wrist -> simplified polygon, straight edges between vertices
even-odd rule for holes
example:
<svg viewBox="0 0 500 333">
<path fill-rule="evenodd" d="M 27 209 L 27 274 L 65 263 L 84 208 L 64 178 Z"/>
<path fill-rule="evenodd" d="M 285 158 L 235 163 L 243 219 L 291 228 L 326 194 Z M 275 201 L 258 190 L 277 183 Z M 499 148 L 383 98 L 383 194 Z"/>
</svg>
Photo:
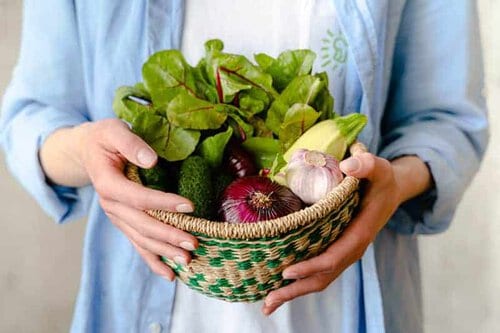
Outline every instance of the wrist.
<svg viewBox="0 0 500 333">
<path fill-rule="evenodd" d="M 391 166 L 392 164 L 395 179 L 399 190 L 400 204 L 404 203 L 404 202 L 420 195 L 431 189 L 433 185 L 432 176 L 428 167 L 418 156 L 402 156 L 391 161 Z"/>
<path fill-rule="evenodd" d="M 90 182 L 83 161 L 85 142 L 87 124 L 77 125 L 78 126 L 61 128 L 50 134 L 40 148 L 39 155 L 40 163 L 46 177 L 52 184 L 73 187 L 78 187 L 86 185 Z"/>
</svg>

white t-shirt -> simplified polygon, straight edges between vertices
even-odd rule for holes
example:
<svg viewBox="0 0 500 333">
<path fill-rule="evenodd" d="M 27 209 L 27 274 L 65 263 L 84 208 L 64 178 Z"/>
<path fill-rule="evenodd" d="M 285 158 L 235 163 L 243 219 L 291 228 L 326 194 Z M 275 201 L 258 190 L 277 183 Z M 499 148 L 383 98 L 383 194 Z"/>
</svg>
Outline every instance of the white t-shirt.
<svg viewBox="0 0 500 333">
<path fill-rule="evenodd" d="M 218 38 L 224 42 L 226 52 L 243 54 L 253 61 L 253 54 L 264 52 L 274 57 L 286 49 L 310 48 L 318 55 L 312 72 L 327 71 L 329 78 L 330 90 L 336 100 L 336 105 L 342 97 L 341 91 L 345 74 L 344 65 L 347 60 L 347 43 L 337 23 L 335 10 L 331 0 L 187 0 L 183 37 L 181 49 L 188 62 L 195 65 L 204 54 L 204 42 L 209 39 Z M 347 309 L 341 306 L 343 298 L 349 298 L 354 303 L 358 301 L 358 295 L 351 295 L 342 287 L 344 279 L 358 279 L 357 272 L 353 269 L 347 271 L 326 289 L 322 292 L 308 295 L 295 300 L 293 306 L 286 302 L 270 318 L 261 314 L 262 301 L 254 303 L 230 303 L 207 297 L 190 289 L 179 281 L 176 286 L 176 292 L 172 320 L 171 332 L 175 333 L 196 332 L 239 333 L 252 332 L 301 332 L 305 330 L 320 331 L 327 329 L 332 332 L 340 331 L 345 324 L 342 319 L 344 311 L 359 311 L 355 305 Z M 323 315 L 317 315 L 319 306 Z"/>
</svg>

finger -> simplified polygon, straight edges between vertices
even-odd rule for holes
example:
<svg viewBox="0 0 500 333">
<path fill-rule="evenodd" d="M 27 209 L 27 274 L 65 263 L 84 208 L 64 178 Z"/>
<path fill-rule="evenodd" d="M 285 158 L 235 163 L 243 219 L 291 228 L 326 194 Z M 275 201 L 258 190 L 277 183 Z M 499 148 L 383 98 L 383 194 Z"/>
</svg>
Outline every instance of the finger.
<svg viewBox="0 0 500 333">
<path fill-rule="evenodd" d="M 121 202 L 140 210 L 157 209 L 186 213 L 194 211 L 193 205 L 191 201 L 179 195 L 155 190 L 148 188 L 129 180 L 125 177 L 120 169 L 110 164 L 103 154 L 103 156 L 94 158 L 92 169 L 97 171 L 89 173 L 95 189 L 103 199 Z"/>
<path fill-rule="evenodd" d="M 129 207 L 118 202 L 105 201 L 101 203 L 105 208 L 106 212 L 115 216 L 135 230 L 140 235 L 145 238 L 150 238 L 161 242 L 170 244 L 184 249 L 188 251 L 192 251 L 196 249 L 198 245 L 198 241 L 197 238 L 190 234 L 174 227 L 161 222 L 141 211 Z"/>
<path fill-rule="evenodd" d="M 117 152 L 124 156 L 129 161 L 136 165 L 146 168 L 149 168 L 155 165 L 157 161 L 157 155 L 153 149 L 143 140 L 138 136 L 131 132 L 128 126 L 123 121 L 116 119 L 110 119 L 105 121 L 102 136 L 105 145 L 107 149 Z"/>
<path fill-rule="evenodd" d="M 370 153 L 365 152 L 349 158 L 341 162 L 339 166 L 342 171 L 347 175 L 352 176 L 358 178 L 365 178 L 369 180 L 373 180 L 385 175 L 390 174 L 390 162 L 384 159 L 378 157 Z"/>
<path fill-rule="evenodd" d="M 131 241 L 132 244 L 150 268 L 152 272 L 158 275 L 163 277 L 169 281 L 174 281 L 175 275 L 171 268 L 163 262 L 161 260 L 159 256 L 152 253 L 138 246 L 135 242 Z"/>
<path fill-rule="evenodd" d="M 179 264 L 183 265 L 187 265 L 191 259 L 189 252 L 175 246 L 144 237 L 132 228 L 124 221 L 117 217 L 113 216 L 112 220 L 115 225 L 134 243 L 141 248 L 156 255 L 160 255 L 168 258 L 174 261 Z"/>
<path fill-rule="evenodd" d="M 298 297 L 315 292 L 323 291 L 335 278 L 332 274 L 317 274 L 306 278 L 298 280 L 286 286 L 269 293 L 265 300 L 261 311 L 266 315 L 269 315 L 285 302 L 290 301 Z"/>
</svg>

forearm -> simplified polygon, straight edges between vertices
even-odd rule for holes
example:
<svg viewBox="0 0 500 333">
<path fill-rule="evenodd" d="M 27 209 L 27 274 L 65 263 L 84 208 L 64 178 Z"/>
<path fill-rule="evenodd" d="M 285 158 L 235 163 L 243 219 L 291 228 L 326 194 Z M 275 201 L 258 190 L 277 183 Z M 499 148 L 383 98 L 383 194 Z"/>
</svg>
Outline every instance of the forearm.
<svg viewBox="0 0 500 333">
<path fill-rule="evenodd" d="M 81 150 L 88 122 L 81 125 L 69 128 L 62 128 L 54 132 L 46 139 L 39 152 L 39 157 L 42 168 L 47 178 L 54 184 L 75 187 L 80 187 L 89 184 L 90 180 L 81 160 Z"/>
<path fill-rule="evenodd" d="M 426 165 L 421 159 L 416 156 L 404 156 L 391 161 L 394 172 L 394 176 L 400 190 L 400 201 L 402 203 L 419 195 L 430 189 L 433 185 L 432 177 L 428 167 Z"/>
</svg>

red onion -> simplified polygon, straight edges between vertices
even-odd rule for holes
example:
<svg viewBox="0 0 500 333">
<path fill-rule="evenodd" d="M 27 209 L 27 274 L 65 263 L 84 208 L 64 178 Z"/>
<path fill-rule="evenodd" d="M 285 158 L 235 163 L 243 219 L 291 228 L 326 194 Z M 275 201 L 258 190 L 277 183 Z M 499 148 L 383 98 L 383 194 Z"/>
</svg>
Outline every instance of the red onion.
<svg viewBox="0 0 500 333">
<path fill-rule="evenodd" d="M 253 176 L 240 178 L 231 183 L 225 190 L 223 194 L 221 206 L 219 210 L 223 220 L 234 223 L 249 223 L 272 219 L 287 215 L 302 208 L 302 202 L 293 192 L 286 187 L 271 181 L 268 177 Z"/>
<path fill-rule="evenodd" d="M 257 174 L 257 170 L 255 166 L 252 158 L 250 154 L 240 146 L 235 143 L 230 142 L 226 150 L 225 165 L 226 169 L 233 175 L 239 178 L 248 176 L 252 176 Z"/>
</svg>

